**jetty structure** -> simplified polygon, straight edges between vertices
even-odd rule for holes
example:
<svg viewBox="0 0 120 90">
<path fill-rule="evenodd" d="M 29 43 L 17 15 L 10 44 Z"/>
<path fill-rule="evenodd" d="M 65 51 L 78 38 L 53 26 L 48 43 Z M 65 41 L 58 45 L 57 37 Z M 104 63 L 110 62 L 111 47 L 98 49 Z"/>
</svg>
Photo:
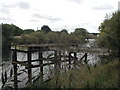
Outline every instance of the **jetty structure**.
<svg viewBox="0 0 120 90">
<path fill-rule="evenodd" d="M 26 86 L 27 85 L 35 83 L 39 78 L 43 82 L 47 79 L 46 77 L 44 78 L 46 72 L 45 71 L 45 67 L 47 67 L 49 66 L 54 68 L 52 70 L 56 71 L 58 73 L 63 67 L 64 69 L 63 64 L 64 64 L 66 69 L 66 66 L 68 70 L 72 68 L 80 67 L 81 62 L 85 62 L 83 63 L 86 64 L 88 63 L 88 58 L 87 60 L 88 53 L 87 55 L 86 50 L 79 60 L 77 57 L 77 52 L 82 51 L 82 48 L 78 48 L 80 47 L 78 45 L 66 44 L 37 44 L 39 45 L 31 44 L 28 44 L 24 45 L 12 45 L 11 48 L 12 53 L 11 68 L 10 67 L 8 72 L 5 68 L 5 70 L 3 70 L 2 77 L 3 87 L 8 86 L 10 86 L 14 88 L 22 88 Z M 22 52 L 26 54 L 27 55 L 27 59 L 23 61 L 18 60 L 18 52 Z M 48 51 L 52 51 L 53 53 L 47 57 L 43 57 L 43 53 Z M 38 58 L 34 60 L 33 61 L 32 56 L 34 52 L 37 52 L 38 56 Z M 64 53 L 67 52 L 67 54 Z"/>
</svg>

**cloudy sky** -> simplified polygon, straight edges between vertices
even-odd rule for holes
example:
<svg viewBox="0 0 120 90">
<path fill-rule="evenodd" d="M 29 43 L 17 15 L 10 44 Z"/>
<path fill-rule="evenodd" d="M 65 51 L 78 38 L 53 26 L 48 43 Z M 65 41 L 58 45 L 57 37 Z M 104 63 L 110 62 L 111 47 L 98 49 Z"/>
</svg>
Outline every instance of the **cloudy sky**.
<svg viewBox="0 0 120 90">
<path fill-rule="evenodd" d="M 34 29 L 36 30 L 38 26 L 38 30 L 39 29 L 44 25 L 48 25 L 52 30 L 57 31 L 57 30 L 60 31 L 63 29 L 67 29 L 69 33 L 70 32 L 73 32 L 75 28 L 84 28 L 88 30 L 90 32 L 98 32 L 98 28 L 100 24 L 105 18 L 106 14 L 110 14 L 112 12 L 116 11 L 118 8 L 118 4 L 119 0 L 0 0 L 0 22 L 3 23 L 14 24 L 18 26 L 23 29 Z"/>
</svg>

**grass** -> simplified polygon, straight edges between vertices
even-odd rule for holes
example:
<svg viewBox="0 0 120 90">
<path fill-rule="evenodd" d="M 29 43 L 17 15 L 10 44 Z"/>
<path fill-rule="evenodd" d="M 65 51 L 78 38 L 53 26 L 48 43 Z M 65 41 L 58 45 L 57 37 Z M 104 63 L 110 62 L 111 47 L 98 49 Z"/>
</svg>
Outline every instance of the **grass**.
<svg viewBox="0 0 120 90">
<path fill-rule="evenodd" d="M 58 71 L 56 75 L 53 75 L 54 78 L 50 80 L 47 81 L 49 82 L 42 83 L 39 81 L 36 83 L 27 87 L 28 88 L 118 88 L 118 72 L 119 66 L 118 62 L 120 61 L 115 60 L 113 61 L 112 61 L 106 64 L 102 64 L 96 67 L 90 66 L 89 65 L 90 70 L 89 70 L 87 65 L 83 66 L 81 66 L 81 68 L 79 70 L 75 69 L 70 70 L 66 72 L 61 72 L 59 73 Z"/>
</svg>

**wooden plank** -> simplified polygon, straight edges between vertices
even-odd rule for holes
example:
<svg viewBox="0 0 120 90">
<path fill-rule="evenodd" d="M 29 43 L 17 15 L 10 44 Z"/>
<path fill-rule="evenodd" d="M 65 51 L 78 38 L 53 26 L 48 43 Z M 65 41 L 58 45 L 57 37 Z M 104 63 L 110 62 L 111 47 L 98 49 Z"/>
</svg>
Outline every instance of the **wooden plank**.
<svg viewBox="0 0 120 90">
<path fill-rule="evenodd" d="M 29 65 L 23 62 L 17 61 L 12 61 L 12 64 L 19 64 L 24 66 L 28 66 Z"/>
<path fill-rule="evenodd" d="M 17 52 L 21 52 L 26 53 L 29 51 L 19 50 L 16 49 Z M 15 49 L 10 49 L 13 51 Z"/>
<path fill-rule="evenodd" d="M 86 53 L 81 57 L 80 61 L 81 60 L 85 57 L 86 57 Z"/>
<path fill-rule="evenodd" d="M 38 58 L 40 59 L 32 60 L 31 61 L 31 62 L 42 61 L 40 60 L 49 61 L 53 61 L 55 59 L 51 58 Z M 21 63 L 27 63 L 29 61 L 18 61 Z"/>
<path fill-rule="evenodd" d="M 31 68 L 43 67 L 44 66 L 54 64 L 54 62 L 50 62 L 52 63 L 47 63 L 39 65 L 32 65 L 29 67 L 25 67 L 26 69 Z"/>
</svg>

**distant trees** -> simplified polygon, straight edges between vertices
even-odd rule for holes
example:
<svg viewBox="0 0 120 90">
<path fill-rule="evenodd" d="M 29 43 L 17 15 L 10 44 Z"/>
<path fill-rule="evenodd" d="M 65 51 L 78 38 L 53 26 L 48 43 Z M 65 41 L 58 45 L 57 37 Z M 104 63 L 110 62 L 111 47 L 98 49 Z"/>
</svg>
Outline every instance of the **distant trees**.
<svg viewBox="0 0 120 90">
<path fill-rule="evenodd" d="M 29 34 L 35 31 L 33 30 L 35 29 L 26 29 L 22 32 L 25 34 Z"/>
<path fill-rule="evenodd" d="M 52 31 L 49 27 L 48 25 L 43 25 L 41 28 L 41 30 L 45 32 L 46 33 L 50 32 L 51 31 Z"/>
<path fill-rule="evenodd" d="M 23 32 L 23 30 L 22 29 L 18 27 L 13 24 L 2 24 L 2 33 L 5 37 L 10 36 L 20 36 Z"/>
<path fill-rule="evenodd" d="M 55 31 L 57 32 L 48 30 L 47 32 L 42 30 L 36 31 L 29 34 L 25 34 L 21 36 L 22 40 L 21 44 L 22 43 L 36 44 L 47 43 L 56 43 L 71 44 L 76 44 L 85 43 L 85 39 L 87 36 L 88 35 L 87 30 L 83 29 L 82 29 L 77 30 L 76 28 L 75 32 L 74 32 L 70 34 L 66 31 L 68 30 L 63 29 L 62 31 Z"/>
<path fill-rule="evenodd" d="M 3 28 L 2 26 L 3 32 L 3 37 L 2 42 L 3 40 L 3 46 L 7 44 L 9 47 L 12 42 L 14 45 L 19 44 L 39 44 L 44 43 L 42 44 L 49 43 L 56 43 L 71 44 L 76 44 L 85 43 L 85 38 L 86 38 L 88 34 L 87 30 L 83 28 L 79 28 L 75 29 L 75 31 L 74 32 L 69 34 L 66 29 L 64 29 L 60 31 L 53 31 L 48 27 L 50 26 L 44 25 L 41 27 L 41 30 L 38 30 L 36 31 L 32 29 L 27 29 L 23 30 L 16 26 L 12 24 L 3 24 Z"/>
<path fill-rule="evenodd" d="M 112 13 L 112 15 L 104 20 L 99 27 L 100 35 L 98 39 L 98 46 L 101 47 L 106 48 L 113 51 L 119 51 L 120 53 L 120 47 L 119 49 L 120 45 L 120 12 L 118 11 L 114 13 Z"/>
<path fill-rule="evenodd" d="M 63 32 L 68 34 L 68 31 L 66 29 L 62 29 L 61 32 L 62 33 Z"/>
<path fill-rule="evenodd" d="M 20 36 L 23 32 L 23 30 L 22 29 L 18 27 L 13 24 L 2 24 L 2 45 L 3 47 L 7 47 L 11 45 L 10 44 L 13 40 L 13 36 Z"/>
<path fill-rule="evenodd" d="M 88 38 L 89 35 L 87 30 L 83 28 L 76 28 L 74 32 L 73 33 L 74 35 L 83 37 L 84 38 Z"/>
</svg>

